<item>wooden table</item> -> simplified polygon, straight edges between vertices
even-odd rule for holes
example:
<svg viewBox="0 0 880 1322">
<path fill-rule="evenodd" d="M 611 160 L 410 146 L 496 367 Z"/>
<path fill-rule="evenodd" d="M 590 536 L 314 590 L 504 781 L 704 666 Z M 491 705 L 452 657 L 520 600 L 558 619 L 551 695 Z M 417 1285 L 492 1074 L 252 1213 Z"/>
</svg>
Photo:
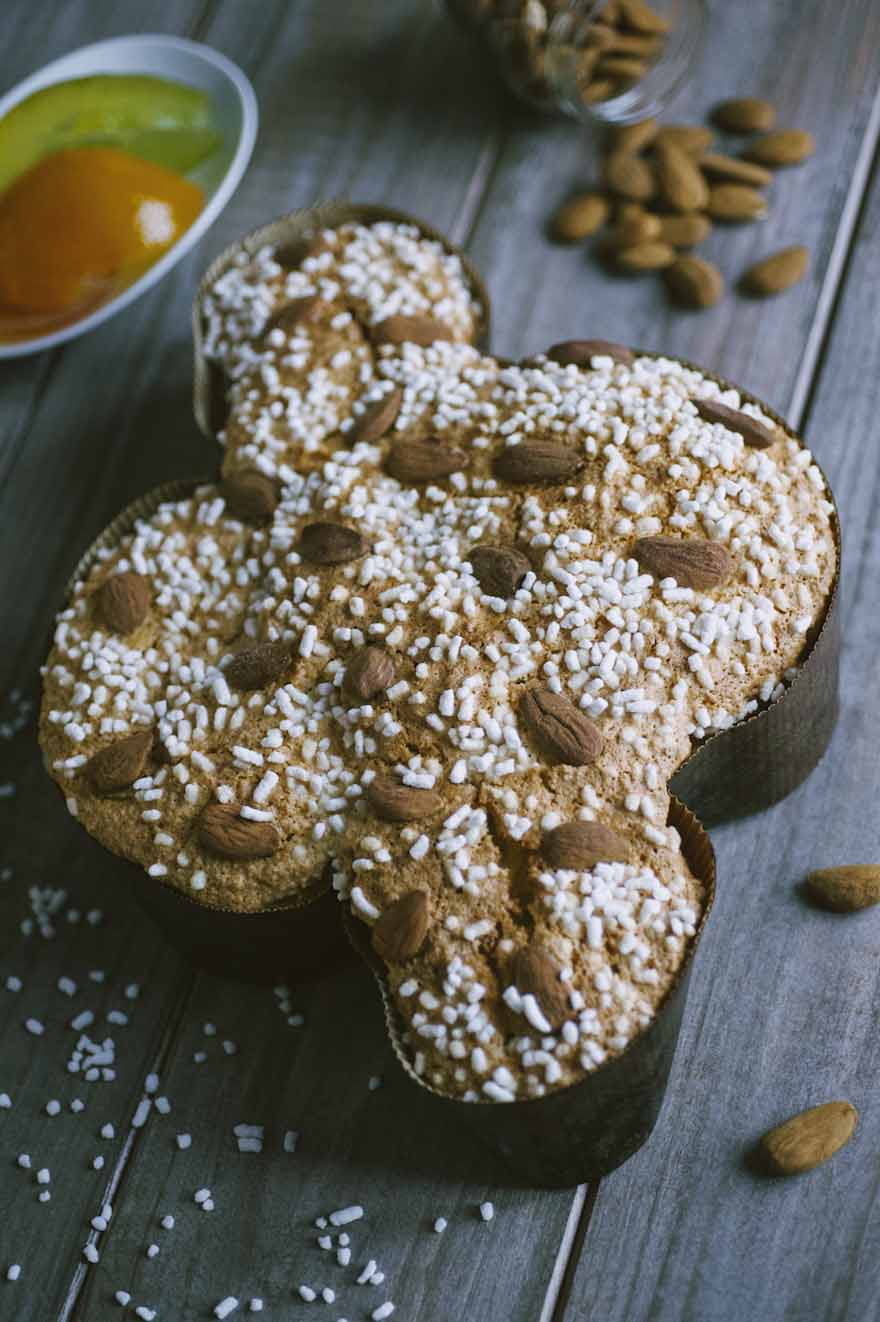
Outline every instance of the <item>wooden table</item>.
<svg viewBox="0 0 880 1322">
<path fill-rule="evenodd" d="M 714 6 L 707 51 L 676 113 L 699 116 L 720 96 L 755 92 L 777 101 L 782 120 L 815 131 L 818 155 L 774 184 L 770 220 L 713 237 L 709 250 L 733 276 L 754 256 L 795 241 L 812 249 L 810 276 L 787 296 L 762 304 L 731 297 L 704 315 L 671 312 L 656 281 L 612 282 L 580 252 L 550 247 L 544 234 L 548 209 L 594 169 L 594 139 L 575 124 L 538 122 L 512 105 L 463 36 L 428 1 L 152 0 L 150 7 L 97 0 L 52 5 L 12 0 L 4 6 L 3 86 L 79 44 L 139 28 L 189 35 L 232 55 L 254 80 L 263 119 L 255 157 L 242 187 L 205 242 L 148 296 L 96 332 L 60 350 L 2 366 L 0 450 L 0 692 L 38 696 L 38 669 L 63 584 L 80 551 L 124 503 L 164 479 L 216 470 L 217 452 L 197 433 L 190 410 L 189 304 L 201 269 L 232 238 L 282 211 L 332 196 L 383 202 L 424 215 L 468 248 L 486 275 L 494 300 L 496 351 L 515 356 L 578 332 L 666 349 L 741 381 L 801 426 L 836 489 L 846 540 L 842 717 L 829 754 L 801 790 L 764 816 L 716 832 L 720 893 L 700 957 L 665 1111 L 650 1145 L 599 1186 L 554 1193 L 516 1189 L 468 1142 L 436 1128 L 434 1117 L 396 1076 L 369 977 L 358 972 L 292 994 L 292 1025 L 271 991 L 211 978 L 184 965 L 120 888 L 113 862 L 70 822 L 41 769 L 32 720 L 15 733 L 21 702 L 4 697 L 0 814 L 0 1088 L 14 1104 L 0 1111 L 0 1317 L 6 1322 L 100 1321 L 120 1315 L 112 1293 L 124 1289 L 166 1322 L 208 1318 L 224 1296 L 264 1297 L 267 1318 L 363 1318 L 388 1298 L 401 1322 L 867 1322 L 880 1316 L 880 1109 L 877 1105 L 880 913 L 834 918 L 806 905 L 797 885 L 809 867 L 880 858 L 878 792 L 880 377 L 880 182 L 872 173 L 880 126 L 880 8 L 870 0 L 761 0 Z M 743 1157 L 756 1135 L 791 1112 L 832 1097 L 848 1097 L 862 1112 L 856 1140 L 831 1163 L 803 1179 L 771 1182 L 753 1175 Z M 85 1009 L 95 1014 L 90 1036 L 115 1039 L 116 1081 L 88 1084 L 65 1068 L 77 1036 L 67 1022 Z M 354 1202 L 367 1212 L 352 1228 L 349 1267 L 316 1245 L 315 1217 Z M 51 938 L 20 933 L 32 886 L 63 888 Z M 147 1073 L 155 1070 L 172 1109 L 131 1127 Z M 232 1126 L 244 1122 L 266 1127 L 263 1153 L 239 1153 Z M 298 1284 L 335 1289 L 336 1304 L 301 1302 Z M 381 1287 L 353 1283 L 369 1257 L 386 1273 Z M 105 1201 L 115 1209 L 106 1233 L 89 1227 Z M 213 1213 L 193 1202 L 200 1187 L 212 1190 Z M 282 1151 L 285 1131 L 300 1131 L 296 1153 Z M 484 1225 L 477 1207 L 489 1198 L 496 1216 Z M 98 1246 L 99 1264 L 83 1262 L 85 1243 Z M 28 1016 L 45 1024 L 42 1037 L 23 1029 Z M 21 991 L 2 990 L 8 974 L 23 980 Z M 12 1262 L 23 1266 L 18 1283 L 4 1280 Z M 57 985 L 64 976 L 78 984 L 70 998 Z"/>
</svg>

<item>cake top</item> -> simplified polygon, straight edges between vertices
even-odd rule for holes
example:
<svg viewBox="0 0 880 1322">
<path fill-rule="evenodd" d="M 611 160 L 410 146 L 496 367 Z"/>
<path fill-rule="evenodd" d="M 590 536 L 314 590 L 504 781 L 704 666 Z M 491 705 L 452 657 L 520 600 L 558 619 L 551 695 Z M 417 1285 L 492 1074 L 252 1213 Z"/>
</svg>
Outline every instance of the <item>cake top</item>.
<svg viewBox="0 0 880 1322">
<path fill-rule="evenodd" d="M 706 898 L 667 822 L 667 781 L 697 739 L 726 728 L 778 693 L 822 616 L 837 564 L 831 502 L 810 453 L 755 406 L 673 359 L 636 357 L 614 346 L 568 347 L 521 365 L 503 365 L 466 343 L 480 317 L 456 260 L 404 225 L 323 232 L 301 270 L 289 271 L 267 250 L 222 276 L 206 304 L 207 346 L 230 380 L 224 482 L 162 506 L 100 554 L 60 618 L 46 671 L 42 737 L 51 770 L 89 831 L 163 881 L 209 903 L 244 911 L 306 901 L 330 882 L 369 927 L 409 1034 L 414 1068 L 436 1087 L 465 1098 L 507 1101 L 568 1084 L 620 1050 L 651 1018 L 680 967 Z"/>
</svg>

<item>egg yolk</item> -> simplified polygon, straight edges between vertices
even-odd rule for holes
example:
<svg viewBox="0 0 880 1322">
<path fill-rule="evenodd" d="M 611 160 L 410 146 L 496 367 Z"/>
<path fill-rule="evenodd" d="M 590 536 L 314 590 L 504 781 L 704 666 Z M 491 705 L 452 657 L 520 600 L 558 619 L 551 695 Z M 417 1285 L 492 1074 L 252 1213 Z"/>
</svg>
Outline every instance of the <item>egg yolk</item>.
<svg viewBox="0 0 880 1322">
<path fill-rule="evenodd" d="M 83 147 L 63 150 L 47 156 L 19 177 L 0 196 L 0 336 L 32 335 L 54 325 L 66 324 L 112 297 L 138 277 L 170 247 L 193 222 L 205 204 L 202 190 L 179 174 L 113 147 Z"/>
</svg>

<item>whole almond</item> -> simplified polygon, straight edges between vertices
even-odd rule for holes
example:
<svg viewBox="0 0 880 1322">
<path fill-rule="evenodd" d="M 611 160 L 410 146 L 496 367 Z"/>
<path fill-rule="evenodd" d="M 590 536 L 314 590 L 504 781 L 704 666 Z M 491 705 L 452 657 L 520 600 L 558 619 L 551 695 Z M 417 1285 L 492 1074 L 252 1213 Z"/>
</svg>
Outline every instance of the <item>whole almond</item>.
<svg viewBox="0 0 880 1322">
<path fill-rule="evenodd" d="M 282 842 L 274 823 L 241 818 L 239 805 L 214 803 L 207 806 L 200 815 L 197 826 L 197 837 L 200 844 L 206 851 L 221 858 L 238 861 L 267 857 L 276 852 Z"/>
<path fill-rule="evenodd" d="M 713 220 L 729 223 L 749 222 L 765 218 L 768 212 L 768 206 L 765 197 L 755 189 L 749 186 L 735 183 L 723 183 L 710 188 L 707 210 Z"/>
<path fill-rule="evenodd" d="M 737 410 L 711 399 L 694 399 L 694 404 L 699 416 L 711 423 L 721 424 L 729 430 L 738 433 L 749 448 L 766 449 L 776 441 L 777 437 L 767 426 L 743 411 Z"/>
<path fill-rule="evenodd" d="M 711 117 L 718 126 L 727 132 L 738 134 L 747 134 L 765 132 L 772 128 L 776 119 L 776 111 L 772 104 L 764 99 L 751 97 L 743 97 L 726 100 L 716 105 L 711 112 Z"/>
<path fill-rule="evenodd" d="M 662 226 L 659 217 L 638 207 L 637 213 L 618 220 L 608 234 L 608 243 L 615 248 L 627 248 L 660 238 Z"/>
<path fill-rule="evenodd" d="M 257 524 L 265 523 L 272 518 L 278 503 L 278 494 L 276 483 L 268 476 L 256 470 L 247 469 L 235 472 L 224 478 L 221 489 L 228 511 L 237 518 L 245 522 Z"/>
<path fill-rule="evenodd" d="M 564 823 L 543 833 L 540 848 L 541 856 L 551 868 L 589 871 L 599 862 L 628 861 L 629 851 L 626 841 L 611 828 L 601 823 L 576 820 Z"/>
<path fill-rule="evenodd" d="M 407 822 L 420 820 L 434 815 L 443 808 L 443 799 L 437 790 L 407 786 L 396 778 L 384 773 L 377 773 L 366 789 L 366 799 L 376 816 L 383 820 L 393 822 Z"/>
<path fill-rule="evenodd" d="M 858 1112 L 848 1101 L 836 1100 L 803 1111 L 767 1132 L 760 1141 L 760 1152 L 769 1171 L 777 1175 L 793 1175 L 808 1172 L 829 1159 L 851 1139 L 858 1121 Z"/>
<path fill-rule="evenodd" d="M 710 235 L 712 229 L 711 222 L 704 214 L 696 212 L 678 214 L 671 214 L 658 217 L 660 224 L 659 239 L 678 249 L 689 249 L 701 243 Z"/>
<path fill-rule="evenodd" d="M 770 132 L 749 143 L 742 153 L 744 159 L 772 169 L 796 165 L 813 155 L 815 148 L 815 141 L 812 135 L 806 130 L 789 129 Z"/>
<path fill-rule="evenodd" d="M 678 124 L 663 126 L 657 136 L 655 142 L 655 147 L 672 146 L 692 156 L 699 156 L 711 146 L 714 141 L 714 135 L 710 129 L 700 125 L 688 125 Z"/>
<path fill-rule="evenodd" d="M 654 139 L 658 131 L 658 124 L 656 119 L 652 117 L 635 123 L 614 128 L 612 132 L 613 150 L 625 153 L 638 153 L 650 144 Z"/>
<path fill-rule="evenodd" d="M 676 252 L 669 244 L 656 240 L 640 243 L 629 247 L 616 250 L 614 256 L 615 265 L 622 271 L 634 274 L 644 273 L 663 269 L 676 260 Z"/>
<path fill-rule="evenodd" d="M 632 553 L 640 565 L 658 580 L 674 578 L 679 586 L 707 590 L 721 585 L 731 576 L 734 562 L 729 552 L 721 543 L 700 538 L 682 539 L 664 536 L 641 538 L 634 543 Z"/>
<path fill-rule="evenodd" d="M 672 298 L 680 306 L 698 309 L 711 307 L 721 299 L 725 288 L 723 276 L 716 266 L 706 260 L 694 255 L 678 256 L 665 272 L 665 279 Z"/>
<path fill-rule="evenodd" d="M 647 71 L 647 65 L 645 61 L 629 55 L 612 53 L 604 55 L 599 62 L 596 70 L 598 79 L 608 77 L 630 82 L 635 82 L 642 78 Z"/>
<path fill-rule="evenodd" d="M 384 319 L 372 327 L 371 337 L 375 344 L 407 342 L 422 346 L 427 346 L 437 341 L 450 341 L 455 339 L 453 331 L 443 322 L 422 315 L 406 316 L 397 314 Z"/>
<path fill-rule="evenodd" d="M 319 296 L 315 295 L 294 300 L 286 304 L 270 317 L 264 328 L 264 335 L 275 330 L 280 330 L 289 336 L 299 325 L 315 324 L 330 315 L 333 310 L 331 305 Z"/>
<path fill-rule="evenodd" d="M 809 250 L 802 246 L 792 246 L 763 259 L 749 268 L 742 277 L 742 287 L 749 294 L 760 297 L 769 297 L 785 291 L 800 281 L 806 273 L 809 263 Z"/>
<path fill-rule="evenodd" d="M 555 442 L 538 440 L 521 442 L 516 445 L 505 447 L 495 458 L 494 471 L 497 478 L 517 484 L 560 482 L 575 474 L 583 466 L 583 456 L 578 451 Z"/>
<path fill-rule="evenodd" d="M 553 235 L 562 242 L 577 242 L 595 233 L 606 223 L 611 208 L 605 195 L 593 192 L 587 192 L 571 198 L 558 209 L 552 223 Z"/>
<path fill-rule="evenodd" d="M 474 575 L 483 591 L 493 597 L 507 599 L 514 595 L 526 574 L 531 571 L 531 564 L 523 552 L 512 546 L 502 547 L 487 545 L 477 545 L 468 554 Z"/>
<path fill-rule="evenodd" d="M 152 731 L 139 731 L 133 734 L 116 740 L 95 752 L 84 766 L 84 774 L 97 794 L 109 794 L 129 787 L 141 774 L 151 753 L 154 737 Z"/>
<path fill-rule="evenodd" d="M 620 20 L 623 26 L 641 33 L 656 34 L 663 34 L 669 31 L 671 25 L 668 19 L 657 12 L 644 0 L 619 0 L 619 10 Z"/>
<path fill-rule="evenodd" d="M 631 153 L 615 150 L 605 158 L 603 165 L 603 182 L 606 189 L 620 197 L 642 202 L 649 200 L 655 195 L 656 189 L 655 175 L 650 165 L 640 157 Z"/>
<path fill-rule="evenodd" d="M 289 642 L 271 641 L 254 645 L 235 654 L 225 667 L 224 674 L 228 684 L 238 691 L 252 691 L 265 688 L 277 680 L 292 667 L 292 650 Z"/>
<path fill-rule="evenodd" d="M 126 571 L 111 575 L 103 582 L 95 595 L 99 612 L 105 625 L 114 632 L 125 635 L 130 633 L 146 619 L 150 604 L 150 587 L 147 578 L 133 571 Z"/>
<path fill-rule="evenodd" d="M 349 562 L 364 556 L 369 548 L 365 538 L 355 529 L 329 521 L 317 521 L 303 527 L 298 546 L 299 553 L 306 561 L 323 566 L 331 566 Z"/>
<path fill-rule="evenodd" d="M 404 440 L 394 443 L 385 461 L 385 470 L 390 476 L 403 483 L 418 484 L 445 479 L 454 473 L 463 470 L 468 465 L 468 457 L 465 451 L 436 439 Z"/>
<path fill-rule="evenodd" d="M 402 896 L 383 911 L 373 926 L 371 940 L 373 948 L 386 963 L 393 964 L 400 963 L 418 953 L 425 941 L 431 922 L 429 894 L 417 888 Z"/>
<path fill-rule="evenodd" d="M 880 865 L 846 865 L 837 867 L 817 870 L 809 874 L 806 883 L 807 890 L 812 899 L 824 907 L 839 912 L 855 912 L 880 902 Z"/>
<path fill-rule="evenodd" d="M 705 175 L 727 182 L 741 183 L 758 188 L 766 187 L 772 180 L 772 173 L 763 167 L 752 162 L 718 153 L 706 153 L 701 155 L 699 165 Z"/>
<path fill-rule="evenodd" d="M 513 984 L 522 996 L 529 995 L 533 996 L 545 1018 L 552 1028 L 558 1028 L 572 1013 L 569 1001 L 568 988 L 560 979 L 561 968 L 538 941 L 532 940 L 528 945 L 517 951 L 511 962 L 510 978 Z"/>
<path fill-rule="evenodd" d="M 609 55 L 623 55 L 637 58 L 644 61 L 650 60 L 658 54 L 662 48 L 662 38 L 658 35 L 630 33 L 615 31 L 604 44 L 603 51 Z"/>
<path fill-rule="evenodd" d="M 662 143 L 658 140 L 656 148 L 656 170 L 659 194 L 672 209 L 678 212 L 705 210 L 709 197 L 709 188 L 698 166 L 690 155 L 679 147 L 669 142 Z"/>
<path fill-rule="evenodd" d="M 369 644 L 360 648 L 352 655 L 347 664 L 344 679 L 344 689 L 352 697 L 364 702 L 368 702 L 388 689 L 394 681 L 396 670 L 393 658 L 384 648 Z"/>
<path fill-rule="evenodd" d="M 593 80 L 583 88 L 580 93 L 581 100 L 588 105 L 597 104 L 609 99 L 618 91 L 619 85 L 616 80 L 607 78 Z"/>
<path fill-rule="evenodd" d="M 595 724 L 569 699 L 546 688 L 535 688 L 526 691 L 519 700 L 518 711 L 519 721 L 546 758 L 561 765 L 582 766 L 594 763 L 602 747 L 602 736 Z"/>
<path fill-rule="evenodd" d="M 403 398 L 403 389 L 395 385 L 390 391 L 377 400 L 369 404 L 355 422 L 348 434 L 348 439 L 352 445 L 360 443 L 372 444 L 381 439 L 392 427 L 399 413 Z"/>
<path fill-rule="evenodd" d="M 594 357 L 606 357 L 618 362 L 629 365 L 634 361 L 634 354 L 628 347 L 612 342 L 595 339 L 569 340 L 555 344 L 547 351 L 547 358 L 562 365 L 591 366 Z"/>
</svg>

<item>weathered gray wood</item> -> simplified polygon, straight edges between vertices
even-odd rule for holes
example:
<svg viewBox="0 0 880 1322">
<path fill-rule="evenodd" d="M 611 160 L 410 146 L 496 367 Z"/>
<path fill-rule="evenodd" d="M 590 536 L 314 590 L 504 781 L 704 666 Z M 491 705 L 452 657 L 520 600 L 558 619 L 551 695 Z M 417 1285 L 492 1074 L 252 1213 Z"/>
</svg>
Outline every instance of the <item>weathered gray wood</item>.
<svg viewBox="0 0 880 1322">
<path fill-rule="evenodd" d="M 780 124 L 811 129 L 817 138 L 817 155 L 800 168 L 780 171 L 770 187 L 770 216 L 761 224 L 718 227 L 704 248 L 732 284 L 752 261 L 781 247 L 803 242 L 812 250 L 812 268 L 801 285 L 775 300 L 753 301 L 731 293 L 714 309 L 698 313 L 671 309 L 659 278 L 615 279 L 606 274 L 587 248 L 558 247 L 545 237 L 552 209 L 570 192 L 591 183 L 596 173 L 596 134 L 581 125 L 528 119 L 512 120 L 475 229 L 471 251 L 480 268 L 491 274 L 496 350 L 514 356 L 538 350 L 571 335 L 597 336 L 689 357 L 748 386 L 778 408 L 788 404 L 812 327 L 838 225 L 877 89 L 880 10 L 868 0 L 855 0 L 843 10 L 837 5 L 816 0 L 811 3 L 713 4 L 704 54 L 684 92 L 666 117 L 669 121 L 698 122 L 718 99 L 741 94 L 767 95 L 779 106 Z"/>
<path fill-rule="evenodd" d="M 876 1165 L 880 1134 L 876 1082 L 880 1059 L 876 1028 L 880 910 L 844 917 L 821 912 L 804 901 L 799 883 L 813 867 L 880 859 L 876 798 L 880 712 L 876 586 L 880 576 L 880 533 L 877 526 L 878 454 L 875 438 L 880 396 L 875 369 L 880 345 L 874 298 L 880 276 L 880 180 L 876 179 L 857 234 L 843 294 L 806 421 L 806 435 L 831 479 L 842 514 L 845 545 L 842 716 L 828 755 L 801 790 L 766 815 L 717 833 L 720 891 L 697 966 L 688 1016 L 663 1119 L 649 1148 L 602 1185 L 565 1317 L 574 1322 L 718 1322 L 751 1317 L 767 1322 L 867 1322 L 876 1317 L 880 1241 Z M 855 1140 L 828 1165 L 807 1176 L 779 1182 L 756 1176 L 743 1161 L 747 1148 L 765 1129 L 806 1106 L 842 1096 L 862 1112 Z"/>
</svg>

